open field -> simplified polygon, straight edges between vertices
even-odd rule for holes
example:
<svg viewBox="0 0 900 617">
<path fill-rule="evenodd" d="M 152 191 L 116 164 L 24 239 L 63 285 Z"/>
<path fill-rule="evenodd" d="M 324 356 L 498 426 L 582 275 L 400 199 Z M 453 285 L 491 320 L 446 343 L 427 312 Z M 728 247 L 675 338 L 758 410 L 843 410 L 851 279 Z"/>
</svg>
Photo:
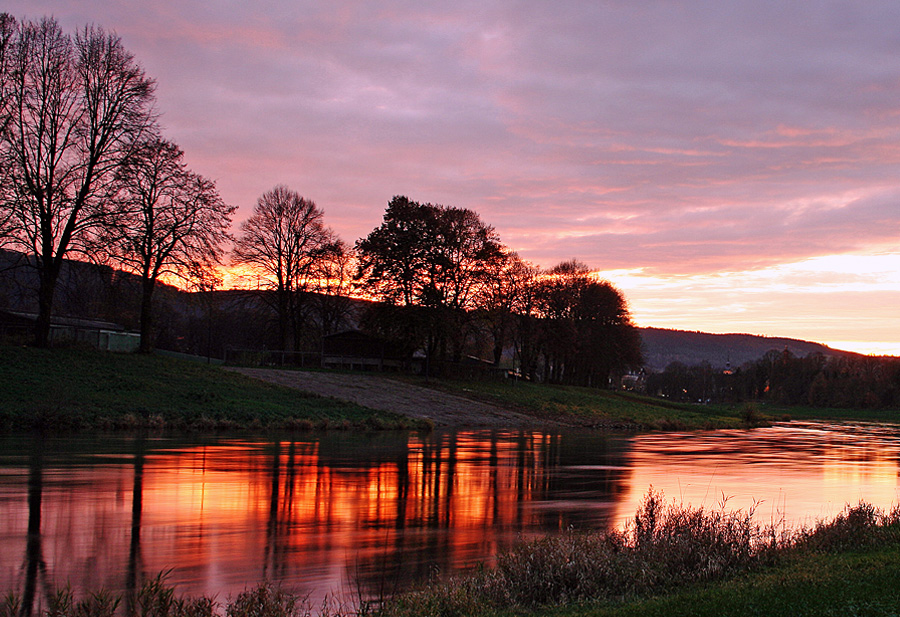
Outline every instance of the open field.
<svg viewBox="0 0 900 617">
<path fill-rule="evenodd" d="M 303 429 L 324 428 L 392 428 L 427 427 L 423 422 L 412 422 L 398 414 L 374 410 L 336 399 L 321 397 L 269 384 L 208 365 L 160 356 L 115 354 L 79 349 L 42 349 L 0 346 L 0 428 L 7 430 L 38 428 L 53 430 L 159 428 L 206 430 L 253 428 Z"/>
</svg>

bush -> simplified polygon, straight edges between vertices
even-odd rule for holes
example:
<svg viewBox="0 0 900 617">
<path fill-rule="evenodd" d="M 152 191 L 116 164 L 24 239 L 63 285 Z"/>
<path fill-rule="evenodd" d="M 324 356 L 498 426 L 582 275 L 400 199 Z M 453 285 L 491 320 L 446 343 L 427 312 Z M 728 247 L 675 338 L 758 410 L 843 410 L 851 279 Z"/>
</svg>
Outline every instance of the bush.
<svg viewBox="0 0 900 617">
<path fill-rule="evenodd" d="M 810 529 L 800 529 L 794 542 L 798 548 L 824 552 L 837 552 L 874 546 L 880 543 L 891 541 L 895 542 L 900 541 L 900 506 L 896 506 L 888 513 L 882 512 L 870 504 L 862 502 L 855 506 L 848 506 L 830 522 L 820 522 Z"/>
<path fill-rule="evenodd" d="M 498 557 L 496 568 L 455 579 L 426 591 L 387 603 L 385 615 L 475 615 L 487 607 L 496 609 L 527 608 L 573 602 L 619 598 L 669 590 L 691 582 L 715 580 L 771 562 L 777 549 L 772 530 L 752 524 L 753 512 L 724 512 L 724 503 L 718 511 L 664 503 L 662 494 L 650 489 L 625 532 L 583 532 L 569 531 L 559 535 L 521 544 L 508 553 Z"/>
<path fill-rule="evenodd" d="M 383 612 L 387 616 L 470 616 L 585 601 L 609 601 L 671 591 L 696 582 L 722 580 L 740 573 L 774 564 L 787 555 L 808 551 L 841 551 L 888 542 L 900 543 L 900 505 L 886 515 L 865 502 L 847 509 L 831 521 L 798 532 L 777 534 L 775 527 L 760 527 L 752 522 L 754 511 L 725 512 L 726 499 L 716 509 L 694 508 L 665 502 L 662 495 L 651 488 L 624 532 L 569 532 L 522 544 L 498 558 L 497 567 L 474 572 L 388 602 Z"/>
</svg>

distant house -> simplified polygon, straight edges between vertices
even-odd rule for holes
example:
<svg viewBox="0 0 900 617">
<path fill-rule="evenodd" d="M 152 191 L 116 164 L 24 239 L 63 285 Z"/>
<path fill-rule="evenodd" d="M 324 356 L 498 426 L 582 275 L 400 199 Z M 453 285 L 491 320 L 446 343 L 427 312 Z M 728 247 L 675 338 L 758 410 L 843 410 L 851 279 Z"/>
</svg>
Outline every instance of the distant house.
<svg viewBox="0 0 900 617">
<path fill-rule="evenodd" d="M 51 321 L 50 340 L 52 344 L 71 342 L 83 343 L 102 350 L 124 352 L 136 352 L 140 342 L 140 334 L 133 332 L 128 332 L 121 326 L 111 322 L 65 317 L 53 317 Z M 16 311 L 0 310 L 0 340 L 28 340 L 34 329 L 38 314 Z"/>
<path fill-rule="evenodd" d="M 396 371 L 410 368 L 413 364 L 421 363 L 421 359 L 411 359 L 405 355 L 400 347 L 392 341 L 356 330 L 350 330 L 323 337 L 322 348 L 322 368 L 341 368 L 353 370 L 359 370 Z"/>
<path fill-rule="evenodd" d="M 646 372 L 644 368 L 642 368 L 637 372 L 629 372 L 621 376 L 620 383 L 621 390 L 644 392 L 646 385 Z"/>
</svg>

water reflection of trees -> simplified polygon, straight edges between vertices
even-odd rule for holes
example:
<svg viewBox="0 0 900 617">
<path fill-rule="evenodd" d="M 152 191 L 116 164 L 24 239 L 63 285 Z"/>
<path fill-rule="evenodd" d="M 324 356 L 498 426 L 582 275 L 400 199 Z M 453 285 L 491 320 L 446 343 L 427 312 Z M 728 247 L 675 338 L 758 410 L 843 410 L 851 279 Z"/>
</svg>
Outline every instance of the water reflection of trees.
<svg viewBox="0 0 900 617">
<path fill-rule="evenodd" d="M 608 439 L 573 440 L 571 447 L 561 436 L 527 432 L 513 433 L 444 434 L 401 440 L 368 436 L 328 436 L 315 443 L 291 441 L 269 445 L 266 451 L 269 462 L 265 481 L 269 497 L 262 576 L 287 579 L 300 575 L 305 557 L 310 551 L 343 549 L 347 554 L 344 575 L 368 595 L 379 595 L 402 583 L 452 571 L 462 564 L 473 565 L 509 547 L 522 533 L 576 526 L 608 526 L 608 509 L 582 515 L 577 508 L 554 510 L 528 507 L 531 502 L 550 503 L 559 500 L 606 503 L 624 491 L 623 440 Z M 568 466 L 596 464 L 586 481 L 584 469 L 574 473 L 565 472 Z"/>
<path fill-rule="evenodd" d="M 128 561 L 126 570 L 125 591 L 126 610 L 129 615 L 134 614 L 136 607 L 135 603 L 137 591 L 143 574 L 141 559 L 141 523 L 143 507 L 143 482 L 146 444 L 146 439 L 144 435 L 139 435 L 135 441 L 134 452 L 134 470 L 132 491 L 130 537 Z"/>
<path fill-rule="evenodd" d="M 24 571 L 24 582 L 20 615 L 25 616 L 31 616 L 34 606 L 39 582 L 39 578 L 43 581 L 47 594 L 51 593 L 50 584 L 47 575 L 47 567 L 43 556 L 41 526 L 43 483 L 44 450 L 42 441 L 34 438 L 29 460 L 28 495 L 28 522 Z"/>
<path fill-rule="evenodd" d="M 32 605 L 40 601 L 41 590 L 68 581 L 80 588 L 124 591 L 124 608 L 129 609 L 144 578 L 175 567 L 171 582 L 194 582 L 185 592 L 229 594 L 266 577 L 311 590 L 351 583 L 370 596 L 389 591 L 395 586 L 478 563 L 511 546 L 521 535 L 574 526 L 602 526 L 609 523 L 604 513 L 580 514 L 577 508 L 546 507 L 558 500 L 593 504 L 614 499 L 628 479 L 620 464 L 627 442 L 593 437 L 587 440 L 533 432 L 478 432 L 397 435 L 330 432 L 326 435 L 264 441 L 230 440 L 197 444 L 180 441 L 138 438 L 50 447 L 53 453 L 48 463 L 42 439 L 36 440 L 28 459 L 28 529 L 24 562 L 16 588 Z M 586 480 L 584 471 L 568 472 L 579 465 L 597 466 Z M 204 585 L 233 585 L 224 589 Z"/>
</svg>

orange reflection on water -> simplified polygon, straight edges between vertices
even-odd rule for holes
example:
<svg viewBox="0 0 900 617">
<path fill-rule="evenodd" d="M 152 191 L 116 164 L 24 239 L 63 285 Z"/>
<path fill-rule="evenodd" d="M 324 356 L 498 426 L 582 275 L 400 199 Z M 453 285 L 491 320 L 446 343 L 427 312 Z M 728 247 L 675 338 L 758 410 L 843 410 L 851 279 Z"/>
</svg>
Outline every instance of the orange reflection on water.
<svg viewBox="0 0 900 617">
<path fill-rule="evenodd" d="M 764 524 L 782 522 L 792 528 L 835 517 L 848 505 L 854 505 L 863 500 L 886 510 L 900 501 L 900 483 L 897 478 L 900 449 L 896 427 L 884 429 L 873 425 L 858 426 L 810 424 L 791 424 L 753 431 L 720 431 L 686 434 L 672 433 L 636 436 L 628 460 L 634 471 L 631 489 L 616 508 L 616 518 L 621 525 L 632 517 L 650 486 L 664 493 L 668 500 L 704 508 L 719 508 L 723 502 L 727 510 L 755 510 L 757 523 Z"/>
<path fill-rule="evenodd" d="M 445 570 L 490 559 L 501 547 L 508 547 L 518 530 L 535 522 L 521 504 L 534 499 L 535 477 L 543 472 L 542 453 L 553 438 L 539 434 L 522 434 L 513 439 L 482 433 L 410 437 L 367 453 L 344 443 L 333 449 L 329 442 L 232 443 L 184 449 L 172 454 L 149 457 L 143 475 L 143 546 L 152 534 L 153 548 L 142 550 L 142 569 L 147 573 L 177 564 L 176 575 L 195 592 L 216 593 L 272 577 L 310 586 L 303 591 L 336 590 L 349 584 L 374 585 L 386 568 L 398 570 L 390 576 L 419 576 L 434 568 Z"/>
<path fill-rule="evenodd" d="M 170 579 L 183 593 L 215 595 L 222 600 L 268 577 L 316 600 L 346 587 L 375 595 L 385 589 L 487 562 L 522 538 L 569 528 L 607 528 L 630 519 L 651 484 L 676 501 L 714 507 L 727 495 L 729 509 L 757 506 L 760 523 L 784 519 L 793 525 L 831 515 L 862 498 L 883 508 L 898 500 L 899 449 L 897 428 L 790 425 L 750 431 L 723 431 L 616 436 L 598 433 L 482 432 L 365 435 L 339 432 L 281 439 L 210 439 L 198 443 L 168 439 L 87 439 L 43 442 L 0 438 L 0 590 L 54 587 L 68 582 L 80 589 L 128 590 L 144 578 L 172 568 Z"/>
</svg>

